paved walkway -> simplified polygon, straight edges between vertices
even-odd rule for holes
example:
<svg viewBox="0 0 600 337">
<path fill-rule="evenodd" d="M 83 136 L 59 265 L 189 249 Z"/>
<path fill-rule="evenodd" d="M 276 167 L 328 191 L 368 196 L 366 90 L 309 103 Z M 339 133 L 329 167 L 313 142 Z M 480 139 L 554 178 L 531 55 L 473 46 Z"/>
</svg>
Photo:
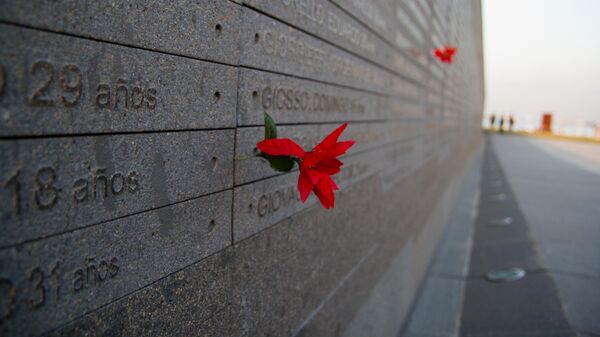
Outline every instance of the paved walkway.
<svg viewBox="0 0 600 337">
<path fill-rule="evenodd" d="M 481 170 L 476 174 L 472 171 L 464 189 L 463 196 L 447 226 L 445 235 L 437 250 L 409 319 L 400 335 L 405 336 L 508 336 L 600 336 L 600 145 L 584 143 L 540 139 L 509 135 L 494 135 L 488 137 L 481 161 L 476 159 L 474 167 Z M 527 272 L 524 278 L 512 282 L 496 283 L 486 280 L 483 275 L 489 271 L 500 270 L 510 267 L 521 267 Z"/>
<path fill-rule="evenodd" d="M 483 162 L 478 213 L 475 225 L 469 270 L 460 327 L 460 336 L 470 337 L 485 336 L 574 336 L 562 307 L 554 281 L 544 266 L 535 241 L 530 233 L 529 226 L 513 192 L 496 154 L 496 142 L 491 146 L 489 139 Z M 487 273 L 508 270 L 515 267 L 523 269 L 526 273 L 522 279 L 506 282 L 492 282 L 484 277 Z"/>
<path fill-rule="evenodd" d="M 596 144 L 528 138 L 515 136 L 491 136 L 492 143 L 502 168 L 530 227 L 532 236 L 538 247 L 542 262 L 556 284 L 561 302 L 572 329 L 582 336 L 600 336 L 600 145 Z"/>
</svg>

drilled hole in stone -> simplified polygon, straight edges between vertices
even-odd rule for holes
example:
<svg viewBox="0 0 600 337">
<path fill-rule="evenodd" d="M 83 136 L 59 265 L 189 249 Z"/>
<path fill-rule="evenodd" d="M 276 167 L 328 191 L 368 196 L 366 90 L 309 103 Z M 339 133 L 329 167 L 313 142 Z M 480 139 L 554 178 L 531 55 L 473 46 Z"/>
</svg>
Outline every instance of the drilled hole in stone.
<svg viewBox="0 0 600 337">
<path fill-rule="evenodd" d="M 221 32 L 222 30 L 222 26 L 221 24 L 217 24 L 215 27 L 215 28 L 217 32 Z"/>
<path fill-rule="evenodd" d="M 210 220 L 209 226 L 210 224 L 210 230 L 212 230 L 215 226 L 216 225 L 215 220 Z"/>
<path fill-rule="evenodd" d="M 253 99 L 257 99 L 258 95 L 258 92 L 257 91 L 253 91 L 252 94 Z"/>
<path fill-rule="evenodd" d="M 259 41 L 260 37 L 259 33 L 256 33 L 254 36 L 254 41 L 257 42 Z"/>
<path fill-rule="evenodd" d="M 211 160 L 213 167 L 213 169 L 216 169 L 218 163 L 218 159 L 216 157 L 212 157 Z"/>
<path fill-rule="evenodd" d="M 214 94 L 215 99 L 218 99 L 216 100 L 220 99 L 221 95 L 219 91 L 216 91 Z"/>
</svg>

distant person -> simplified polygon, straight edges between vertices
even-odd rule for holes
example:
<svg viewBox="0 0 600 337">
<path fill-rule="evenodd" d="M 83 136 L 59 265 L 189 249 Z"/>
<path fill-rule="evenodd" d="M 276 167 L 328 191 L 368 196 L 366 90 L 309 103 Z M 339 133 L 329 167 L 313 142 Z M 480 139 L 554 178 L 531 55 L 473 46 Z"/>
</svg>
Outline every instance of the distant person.
<svg viewBox="0 0 600 337">
<path fill-rule="evenodd" d="M 494 129 L 495 125 L 496 118 L 495 114 L 491 114 L 490 118 L 489 116 L 490 125 L 490 129 Z"/>
<path fill-rule="evenodd" d="M 504 121 L 504 116 L 500 116 L 499 125 L 499 132 L 503 133 Z"/>
<path fill-rule="evenodd" d="M 515 121 L 513 116 L 512 113 L 509 117 L 509 131 L 511 131 L 512 132 L 514 124 L 515 124 Z"/>
</svg>

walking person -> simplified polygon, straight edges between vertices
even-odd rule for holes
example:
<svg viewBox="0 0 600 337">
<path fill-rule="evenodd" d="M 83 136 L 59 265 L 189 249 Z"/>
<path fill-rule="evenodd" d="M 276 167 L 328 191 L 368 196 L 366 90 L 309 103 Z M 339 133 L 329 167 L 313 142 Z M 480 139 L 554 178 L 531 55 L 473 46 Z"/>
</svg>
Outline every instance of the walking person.
<svg viewBox="0 0 600 337">
<path fill-rule="evenodd" d="M 509 131 L 511 132 L 513 131 L 513 127 L 515 123 L 514 116 L 511 114 L 509 117 Z"/>
<path fill-rule="evenodd" d="M 501 132 L 505 131 L 503 130 L 504 124 L 504 116 L 502 115 L 500 116 L 499 125 L 499 132 L 503 133 Z"/>
<path fill-rule="evenodd" d="M 492 113 L 489 118 L 490 125 L 489 126 L 490 129 L 494 129 L 495 127 L 495 123 L 496 117 L 494 113 Z"/>
</svg>

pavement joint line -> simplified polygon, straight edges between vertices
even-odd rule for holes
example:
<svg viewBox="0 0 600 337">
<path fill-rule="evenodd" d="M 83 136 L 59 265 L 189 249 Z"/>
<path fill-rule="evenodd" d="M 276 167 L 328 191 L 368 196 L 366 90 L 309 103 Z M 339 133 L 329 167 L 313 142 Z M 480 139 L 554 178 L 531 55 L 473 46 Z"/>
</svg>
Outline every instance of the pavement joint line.
<svg viewBox="0 0 600 337">
<path fill-rule="evenodd" d="M 554 273 L 561 274 L 573 277 L 588 279 L 600 280 L 600 275 L 596 275 L 588 274 L 577 272 L 565 270 L 554 268 L 548 268 L 549 273 Z"/>
</svg>

